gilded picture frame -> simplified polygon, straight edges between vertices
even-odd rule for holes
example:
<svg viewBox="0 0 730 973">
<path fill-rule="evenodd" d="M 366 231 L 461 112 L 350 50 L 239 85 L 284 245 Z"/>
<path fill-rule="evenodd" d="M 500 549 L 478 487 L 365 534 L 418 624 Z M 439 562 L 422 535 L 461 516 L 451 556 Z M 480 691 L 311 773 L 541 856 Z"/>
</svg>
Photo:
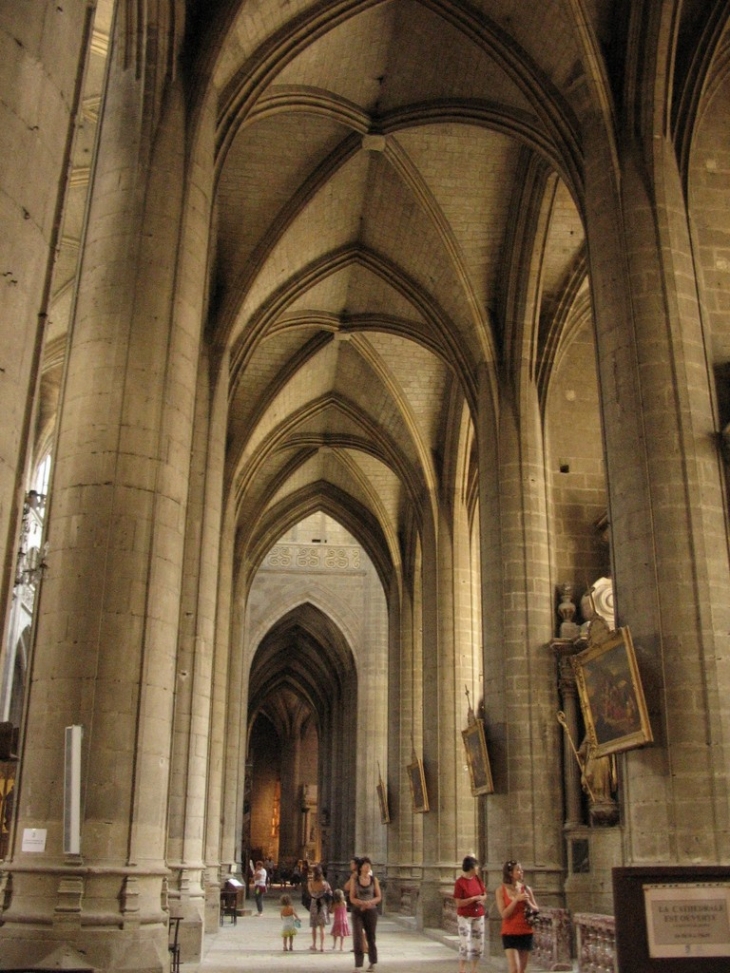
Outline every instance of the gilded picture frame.
<svg viewBox="0 0 730 973">
<path fill-rule="evenodd" d="M 8 858 L 10 832 L 14 806 L 17 765 L 17 761 L 12 760 L 8 761 L 0 761 L 0 861 Z"/>
<path fill-rule="evenodd" d="M 462 733 L 470 777 L 472 796 L 494 793 L 494 786 L 486 743 L 485 730 L 483 721 L 476 718 Z"/>
<path fill-rule="evenodd" d="M 407 766 L 407 771 L 411 789 L 413 802 L 413 810 L 417 813 L 429 812 L 429 804 L 423 763 L 421 759 L 417 758 L 414 762 Z"/>
<path fill-rule="evenodd" d="M 387 785 L 381 778 L 376 786 L 380 811 L 381 823 L 386 824 L 390 823 L 390 818 L 388 800 Z"/>
<path fill-rule="evenodd" d="M 631 636 L 627 627 L 605 634 L 599 643 L 590 645 L 571 659 L 575 674 L 580 703 L 592 756 L 600 757 L 641 747 L 654 741 Z"/>
</svg>

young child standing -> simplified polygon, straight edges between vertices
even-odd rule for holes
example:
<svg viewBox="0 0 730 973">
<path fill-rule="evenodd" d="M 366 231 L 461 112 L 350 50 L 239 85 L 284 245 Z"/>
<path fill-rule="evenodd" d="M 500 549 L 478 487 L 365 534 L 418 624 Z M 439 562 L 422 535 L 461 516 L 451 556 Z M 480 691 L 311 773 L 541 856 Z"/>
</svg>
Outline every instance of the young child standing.
<svg viewBox="0 0 730 973">
<path fill-rule="evenodd" d="M 346 904 L 343 889 L 336 889 L 333 894 L 333 924 L 332 928 L 333 946 L 333 950 L 337 948 L 337 940 L 340 940 L 339 951 L 343 950 L 344 937 L 350 935 L 350 931 Z"/>
<path fill-rule="evenodd" d="M 287 894 L 283 894 L 280 899 L 281 905 L 280 916 L 282 920 L 282 929 L 283 951 L 293 951 L 293 939 L 300 924 L 299 918 L 292 904 L 291 896 Z"/>
</svg>

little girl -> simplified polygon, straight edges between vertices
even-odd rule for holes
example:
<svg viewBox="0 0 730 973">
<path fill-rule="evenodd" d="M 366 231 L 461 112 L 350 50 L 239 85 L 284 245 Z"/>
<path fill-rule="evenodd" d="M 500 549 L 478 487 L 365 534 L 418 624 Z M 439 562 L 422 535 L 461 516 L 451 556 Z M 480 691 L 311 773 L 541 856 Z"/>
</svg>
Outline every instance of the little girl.
<svg viewBox="0 0 730 973">
<path fill-rule="evenodd" d="M 333 892 L 333 916 L 334 916 L 332 929 L 333 945 L 333 949 L 336 949 L 338 938 L 340 941 L 339 951 L 343 950 L 344 937 L 350 935 L 350 931 L 346 905 L 343 890 L 338 889 Z"/>
<path fill-rule="evenodd" d="M 280 899 L 281 905 L 280 915 L 282 920 L 282 929 L 283 951 L 293 951 L 293 939 L 300 924 L 299 918 L 292 904 L 291 896 L 287 894 L 283 894 Z"/>
</svg>

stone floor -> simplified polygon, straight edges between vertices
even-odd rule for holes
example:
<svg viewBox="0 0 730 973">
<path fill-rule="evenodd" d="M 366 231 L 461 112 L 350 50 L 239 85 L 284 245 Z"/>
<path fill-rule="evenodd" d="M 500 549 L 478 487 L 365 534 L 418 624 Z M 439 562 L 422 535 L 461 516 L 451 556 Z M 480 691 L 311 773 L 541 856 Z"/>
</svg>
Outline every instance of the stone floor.
<svg viewBox="0 0 730 973">
<path fill-rule="evenodd" d="M 182 963 L 181 973 L 231 973 L 241 971 L 263 973 L 353 973 L 354 958 L 351 952 L 352 939 L 346 940 L 343 952 L 332 950 L 332 937 L 327 933 L 324 953 L 310 951 L 311 933 L 304 925 L 295 938 L 293 952 L 284 953 L 280 934 L 281 924 L 276 907 L 267 902 L 262 918 L 249 915 L 239 917 L 235 926 L 228 917 L 215 933 L 206 937 L 201 965 Z M 457 939 L 434 930 L 431 934 L 414 931 L 406 922 L 396 918 L 379 917 L 377 939 L 379 956 L 378 973 L 458 973 Z M 483 959 L 479 966 L 479 973 L 506 973 L 507 966 L 505 957 Z M 530 964 L 529 973 L 539 968 Z"/>
</svg>

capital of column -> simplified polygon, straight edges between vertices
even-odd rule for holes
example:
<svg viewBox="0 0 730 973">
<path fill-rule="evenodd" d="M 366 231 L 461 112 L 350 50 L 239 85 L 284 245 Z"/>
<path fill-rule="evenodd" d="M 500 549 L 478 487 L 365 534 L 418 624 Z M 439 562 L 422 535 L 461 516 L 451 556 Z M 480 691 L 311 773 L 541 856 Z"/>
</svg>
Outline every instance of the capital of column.
<svg viewBox="0 0 730 973">
<path fill-rule="evenodd" d="M 571 662 L 571 658 L 578 654 L 587 644 L 584 638 L 577 639 L 555 639 L 550 643 L 550 647 L 556 659 L 558 666 L 559 689 L 562 696 L 569 695 L 574 696 L 576 692 L 576 683 L 574 671 Z"/>
</svg>

